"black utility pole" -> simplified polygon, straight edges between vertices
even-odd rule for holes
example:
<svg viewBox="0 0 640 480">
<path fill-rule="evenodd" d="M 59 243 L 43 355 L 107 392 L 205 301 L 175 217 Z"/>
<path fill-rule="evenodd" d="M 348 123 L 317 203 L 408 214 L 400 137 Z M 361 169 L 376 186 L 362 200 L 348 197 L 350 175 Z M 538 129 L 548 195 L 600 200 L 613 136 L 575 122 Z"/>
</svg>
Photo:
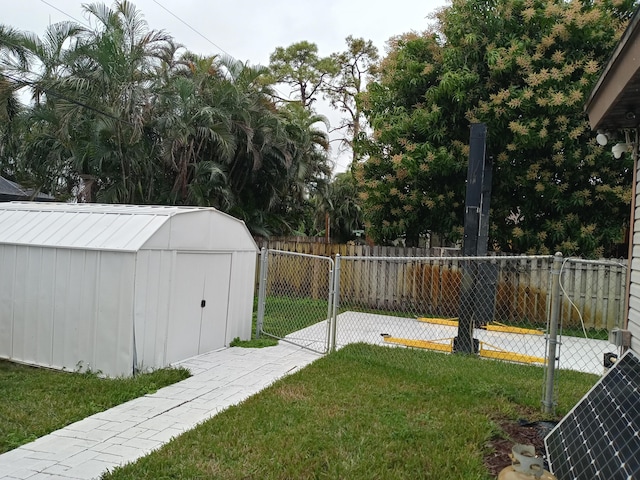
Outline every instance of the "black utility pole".
<svg viewBox="0 0 640 480">
<path fill-rule="evenodd" d="M 466 190 L 463 248 L 463 253 L 465 257 L 477 256 L 479 250 L 486 253 L 487 249 L 486 237 L 488 236 L 488 200 L 486 206 L 486 217 L 481 225 L 481 219 L 483 211 L 483 191 L 486 187 L 483 180 L 485 170 L 486 142 L 487 129 L 485 124 L 471 124 L 469 161 Z M 454 340 L 454 351 L 464 353 L 478 353 L 478 343 L 473 336 L 474 323 L 475 289 L 478 267 L 476 262 L 465 261 L 463 265 L 463 272 L 461 290 L 458 335 Z M 481 230 L 484 234 L 483 242 L 479 242 Z M 490 189 L 491 178 L 488 179 Z"/>
<path fill-rule="evenodd" d="M 475 279 L 474 310 L 475 327 L 485 326 L 494 319 L 499 268 L 495 262 L 487 261 L 479 261 L 477 264 L 477 275 Z M 481 209 L 479 236 L 477 252 L 477 256 L 484 256 L 488 255 L 489 222 L 490 218 L 489 214 L 492 183 L 492 156 L 486 157 L 483 171 Z"/>
<path fill-rule="evenodd" d="M 490 209 L 490 202 L 492 186 L 492 163 L 493 159 L 490 157 L 485 157 L 484 162 L 482 178 L 481 208 L 480 215 L 480 223 L 477 250 L 477 256 L 486 256 L 488 252 L 489 221 L 490 217 L 489 213 Z M 486 137 L 486 129 L 485 131 L 485 139 Z"/>
</svg>

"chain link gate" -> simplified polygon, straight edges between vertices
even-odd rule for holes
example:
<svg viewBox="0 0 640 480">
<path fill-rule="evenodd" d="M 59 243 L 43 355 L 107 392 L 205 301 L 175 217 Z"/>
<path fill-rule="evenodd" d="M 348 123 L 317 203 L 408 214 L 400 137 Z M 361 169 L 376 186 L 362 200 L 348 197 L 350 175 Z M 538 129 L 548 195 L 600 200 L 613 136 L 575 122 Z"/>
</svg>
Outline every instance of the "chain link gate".
<svg viewBox="0 0 640 480">
<path fill-rule="evenodd" d="M 327 353 L 331 346 L 331 329 L 334 324 L 331 320 L 333 312 L 334 282 L 334 260 L 328 257 L 275 250 L 269 250 L 262 248 L 260 260 L 260 275 L 256 329 L 256 338 L 265 335 L 298 345 L 321 354 Z"/>
</svg>

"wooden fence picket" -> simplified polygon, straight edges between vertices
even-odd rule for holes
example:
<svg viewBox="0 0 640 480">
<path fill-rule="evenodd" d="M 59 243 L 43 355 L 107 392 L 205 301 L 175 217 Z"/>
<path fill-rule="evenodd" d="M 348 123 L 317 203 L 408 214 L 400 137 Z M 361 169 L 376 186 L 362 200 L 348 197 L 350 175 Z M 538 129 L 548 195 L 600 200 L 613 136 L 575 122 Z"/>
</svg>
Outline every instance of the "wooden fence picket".
<svg viewBox="0 0 640 480">
<path fill-rule="evenodd" d="M 335 257 L 336 253 L 349 259 L 341 263 L 340 298 L 366 308 L 385 310 L 397 310 L 410 307 L 427 315 L 457 317 L 462 273 L 458 252 L 445 258 L 441 257 L 442 249 L 434 249 L 325 244 L 321 242 L 288 242 L 279 240 L 258 243 L 270 249 Z M 564 292 L 561 313 L 563 326 L 575 328 L 579 327 L 581 317 L 585 328 L 600 330 L 624 326 L 626 266 L 621 262 L 583 262 L 570 260 L 564 262 L 561 279 Z M 498 274 L 495 292 L 495 316 L 509 322 L 519 321 L 541 326 L 546 324 L 550 294 L 550 275 L 552 260 L 548 257 L 525 257 L 515 260 L 497 256 Z M 299 270 L 295 278 L 289 278 L 297 258 L 291 257 L 274 266 L 269 266 L 269 282 L 280 286 L 280 291 L 289 290 L 291 294 L 303 295 L 307 292 L 315 296 L 324 289 L 327 282 L 326 270 L 317 266 L 315 261 L 302 275 Z M 439 257 L 438 261 L 428 261 L 433 256 Z"/>
</svg>

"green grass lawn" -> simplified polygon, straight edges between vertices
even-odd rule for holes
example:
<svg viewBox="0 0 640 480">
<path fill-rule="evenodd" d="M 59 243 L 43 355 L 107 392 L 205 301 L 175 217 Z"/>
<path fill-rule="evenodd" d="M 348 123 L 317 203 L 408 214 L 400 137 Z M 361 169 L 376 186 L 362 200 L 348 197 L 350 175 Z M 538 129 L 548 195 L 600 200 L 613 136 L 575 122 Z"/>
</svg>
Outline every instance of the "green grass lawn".
<svg viewBox="0 0 640 480">
<path fill-rule="evenodd" d="M 297 298 L 271 296 L 266 299 L 265 314 L 263 326 L 263 331 L 271 335 L 278 337 L 283 337 L 290 333 L 294 332 L 328 319 L 328 301 L 323 299 Z"/>
<path fill-rule="evenodd" d="M 540 407 L 542 368 L 480 359 L 476 357 L 355 344 L 322 358 L 306 368 L 280 381 L 237 406 L 232 407 L 137 462 L 105 475 L 105 479 L 338 479 L 491 479 L 483 463 L 489 440 L 500 434 L 499 420 L 526 417 L 530 420 L 541 419 Z M 558 413 L 565 413 L 596 381 L 597 376 L 563 371 L 563 383 L 558 402 Z"/>
<path fill-rule="evenodd" d="M 158 389 L 189 377 L 189 372 L 185 369 L 163 369 L 129 378 L 105 379 L 91 373 L 72 373 L 40 368 L 36 368 L 0 360 L 0 454 L 10 450 L 81 419 L 143 395 L 154 392 Z"/>
</svg>

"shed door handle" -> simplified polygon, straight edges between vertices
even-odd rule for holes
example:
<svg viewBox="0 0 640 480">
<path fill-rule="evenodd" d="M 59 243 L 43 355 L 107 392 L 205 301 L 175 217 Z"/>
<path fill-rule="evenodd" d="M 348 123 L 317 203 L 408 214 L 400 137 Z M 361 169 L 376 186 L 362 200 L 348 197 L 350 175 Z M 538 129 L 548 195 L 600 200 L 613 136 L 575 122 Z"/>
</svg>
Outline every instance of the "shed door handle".
<svg viewBox="0 0 640 480">
<path fill-rule="evenodd" d="M 206 300 L 202 299 L 204 300 L 201 300 L 201 308 L 204 308 L 206 305 Z"/>
</svg>

